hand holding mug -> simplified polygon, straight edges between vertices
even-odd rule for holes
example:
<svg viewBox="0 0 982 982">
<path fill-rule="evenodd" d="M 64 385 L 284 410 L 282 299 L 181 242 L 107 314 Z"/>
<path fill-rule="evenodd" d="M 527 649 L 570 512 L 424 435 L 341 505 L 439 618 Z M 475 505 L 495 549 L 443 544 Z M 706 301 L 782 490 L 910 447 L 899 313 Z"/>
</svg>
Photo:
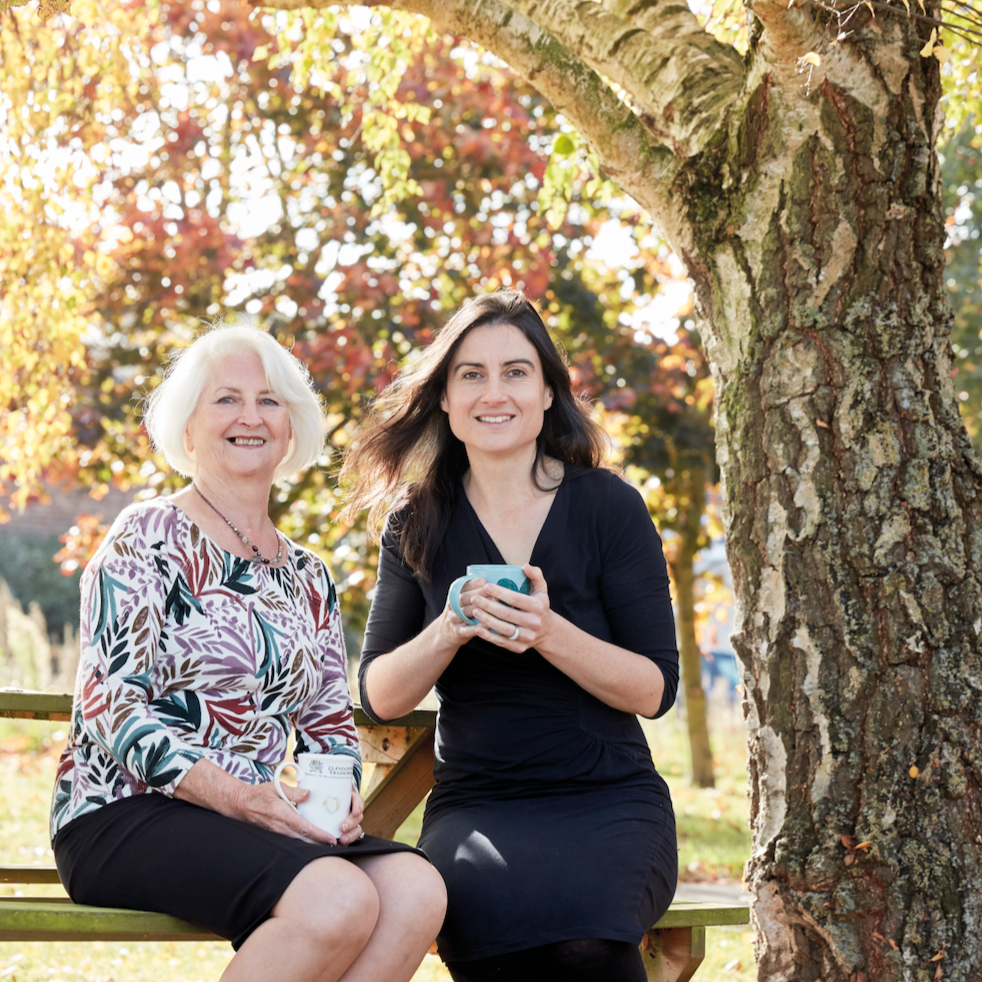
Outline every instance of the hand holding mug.
<svg viewBox="0 0 982 982">
<path fill-rule="evenodd" d="M 277 793 L 290 804 L 295 804 L 284 791 L 280 781 L 280 774 L 288 767 L 295 768 L 297 775 L 297 787 L 309 792 L 307 798 L 296 805 L 297 811 L 303 818 L 327 832 L 340 842 L 342 837 L 342 825 L 352 812 L 353 776 L 356 763 L 354 757 L 346 754 L 318 754 L 300 753 L 296 763 L 286 760 L 275 769 L 273 780 Z"/>
<path fill-rule="evenodd" d="M 458 593 L 463 584 L 476 575 L 486 580 L 485 585 L 470 600 L 475 617 L 469 619 L 461 617 L 471 623 L 480 625 L 477 635 L 499 646 L 518 653 L 536 646 L 543 636 L 550 607 L 546 583 L 540 569 L 530 565 L 523 567 L 498 565 L 494 566 L 468 566 L 468 574 L 453 583 L 450 594 L 450 603 L 453 608 L 455 587 Z"/>
<path fill-rule="evenodd" d="M 448 600 L 452 610 L 460 619 L 471 625 L 478 624 L 478 618 L 467 616 L 462 607 L 461 594 L 467 584 L 475 580 L 483 580 L 488 584 L 493 584 L 509 591 L 528 594 L 531 588 L 529 580 L 521 566 L 502 564 L 478 564 L 467 566 L 467 573 L 452 583 L 448 595 Z"/>
</svg>

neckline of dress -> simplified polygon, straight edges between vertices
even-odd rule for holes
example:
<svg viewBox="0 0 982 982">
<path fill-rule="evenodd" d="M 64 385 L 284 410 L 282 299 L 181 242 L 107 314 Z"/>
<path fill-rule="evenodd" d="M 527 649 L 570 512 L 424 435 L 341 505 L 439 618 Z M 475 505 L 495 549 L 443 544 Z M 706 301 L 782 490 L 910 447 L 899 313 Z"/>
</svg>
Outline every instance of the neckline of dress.
<svg viewBox="0 0 982 982">
<path fill-rule="evenodd" d="M 559 494 L 566 484 L 572 465 L 564 462 L 564 471 L 561 481 L 556 487 L 547 513 L 538 532 L 529 555 L 529 562 L 532 562 L 543 534 L 552 517 Z M 461 484 L 460 489 L 460 496 L 465 502 L 474 520 L 486 539 L 491 545 L 499 562 L 505 564 L 504 558 L 497 544 L 484 525 Z"/>
<path fill-rule="evenodd" d="M 277 529 L 277 535 L 282 536 L 285 542 L 285 555 L 283 561 L 278 565 L 254 563 L 245 557 L 238 556 L 223 547 L 212 537 L 201 528 L 182 508 L 170 501 L 162 502 L 172 509 L 192 528 L 197 529 L 199 535 L 216 550 L 224 555 L 247 563 L 251 567 L 268 570 L 279 570 L 292 565 L 291 547 L 295 544 L 285 536 Z"/>
</svg>

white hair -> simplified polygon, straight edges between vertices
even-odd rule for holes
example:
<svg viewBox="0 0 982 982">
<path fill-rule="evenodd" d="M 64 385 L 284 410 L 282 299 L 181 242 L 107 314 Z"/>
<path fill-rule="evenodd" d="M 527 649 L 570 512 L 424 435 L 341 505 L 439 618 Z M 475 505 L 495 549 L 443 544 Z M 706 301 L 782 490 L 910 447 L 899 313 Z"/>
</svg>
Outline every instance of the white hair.
<svg viewBox="0 0 982 982">
<path fill-rule="evenodd" d="M 274 472 L 274 481 L 313 464 L 322 455 L 324 444 L 324 415 L 308 369 L 271 336 L 259 327 L 220 324 L 200 335 L 188 348 L 173 355 L 161 383 L 146 397 L 144 422 L 154 447 L 161 452 L 174 470 L 187 476 L 193 476 L 195 464 L 184 443 L 185 432 L 214 364 L 222 358 L 245 351 L 253 351 L 262 363 L 269 389 L 286 404 L 291 421 L 292 436 L 285 456 Z"/>
</svg>

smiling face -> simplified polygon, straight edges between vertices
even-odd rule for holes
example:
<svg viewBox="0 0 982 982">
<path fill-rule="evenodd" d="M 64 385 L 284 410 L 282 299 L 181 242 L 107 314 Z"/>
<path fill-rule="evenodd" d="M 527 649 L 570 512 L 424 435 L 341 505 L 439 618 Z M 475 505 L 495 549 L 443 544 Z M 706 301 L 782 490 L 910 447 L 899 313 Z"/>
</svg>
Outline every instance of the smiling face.
<svg viewBox="0 0 982 982">
<path fill-rule="evenodd" d="M 254 352 L 246 351 L 226 357 L 212 365 L 209 375 L 186 429 L 185 444 L 195 463 L 195 477 L 202 476 L 217 482 L 254 477 L 271 483 L 274 470 L 288 452 L 292 431 L 289 412 L 284 400 L 270 391 L 261 360 Z"/>
<path fill-rule="evenodd" d="M 450 362 L 446 388 L 441 400 L 441 407 L 448 415 L 451 431 L 467 448 L 469 453 L 478 452 L 499 455 L 534 452 L 535 441 L 542 429 L 545 411 L 553 404 L 553 390 L 546 384 L 538 352 L 520 330 L 512 325 L 500 324 L 470 329 L 464 336 Z"/>
</svg>

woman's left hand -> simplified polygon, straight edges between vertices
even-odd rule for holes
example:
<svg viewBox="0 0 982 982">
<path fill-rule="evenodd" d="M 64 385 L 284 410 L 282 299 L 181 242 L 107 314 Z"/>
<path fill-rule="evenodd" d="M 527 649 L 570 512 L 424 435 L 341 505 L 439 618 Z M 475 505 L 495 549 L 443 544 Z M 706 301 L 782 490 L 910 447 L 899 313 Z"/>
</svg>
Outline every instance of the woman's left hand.
<svg viewBox="0 0 982 982">
<path fill-rule="evenodd" d="M 341 835 L 339 841 L 341 845 L 347 845 L 361 838 L 363 834 L 360 823 L 364 813 L 364 800 L 358 792 L 353 790 L 351 801 L 351 812 L 341 825 Z"/>
<path fill-rule="evenodd" d="M 527 596 L 491 583 L 486 584 L 473 602 L 475 616 L 482 624 L 476 635 L 504 649 L 518 653 L 537 646 L 547 634 L 550 617 L 550 605 L 547 586 L 541 570 L 527 563 L 523 569 L 530 582 L 531 591 Z"/>
</svg>

